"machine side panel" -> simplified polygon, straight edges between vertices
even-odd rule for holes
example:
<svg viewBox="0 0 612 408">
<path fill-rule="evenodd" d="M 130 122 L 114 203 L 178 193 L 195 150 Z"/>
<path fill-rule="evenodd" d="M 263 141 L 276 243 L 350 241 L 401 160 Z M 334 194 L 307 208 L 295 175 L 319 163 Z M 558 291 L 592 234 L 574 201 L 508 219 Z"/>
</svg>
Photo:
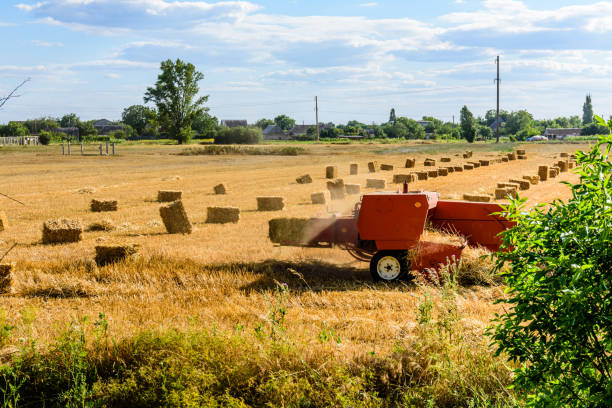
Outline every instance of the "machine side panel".
<svg viewBox="0 0 612 408">
<path fill-rule="evenodd" d="M 501 216 L 492 214 L 503 210 L 499 204 L 453 201 L 446 201 L 440 200 L 438 203 L 430 219 L 432 226 L 452 233 L 457 233 L 467 238 L 469 244 L 474 245 L 480 245 L 492 250 L 498 250 L 501 243 L 501 239 L 498 235 L 503 231 L 515 225 Z"/>
<path fill-rule="evenodd" d="M 404 194 L 390 193 L 388 194 L 379 194 L 365 195 L 362 200 L 361 208 L 359 214 L 358 227 L 361 240 L 372 240 L 376 242 L 377 249 L 407 249 L 416 246 L 423 231 L 430 206 L 427 194 Z"/>
</svg>

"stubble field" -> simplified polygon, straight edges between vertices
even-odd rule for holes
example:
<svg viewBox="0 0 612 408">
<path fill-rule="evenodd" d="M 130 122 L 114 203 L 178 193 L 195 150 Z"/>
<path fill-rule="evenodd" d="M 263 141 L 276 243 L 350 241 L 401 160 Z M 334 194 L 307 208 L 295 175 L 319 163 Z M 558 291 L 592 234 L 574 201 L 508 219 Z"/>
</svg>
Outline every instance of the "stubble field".
<svg viewBox="0 0 612 408">
<path fill-rule="evenodd" d="M 424 158 L 452 157 L 451 165 L 499 156 L 500 151 L 493 145 L 354 144 L 356 145 L 305 145 L 306 154 L 295 156 L 206 155 L 182 157 L 180 146 L 120 146 L 118 156 L 61 156 L 57 145 L 31 152 L 25 150 L 0 151 L 0 191 L 26 204 L 22 206 L 0 196 L 0 208 L 9 216 L 9 229 L 0 233 L 0 251 L 17 244 L 4 261 L 16 263 L 11 292 L 0 297 L 5 323 L 16 326 L 2 343 L 5 350 L 19 346 L 27 339 L 34 339 L 42 347 L 51 343 L 69 327 L 82 323 L 84 315 L 94 321 L 103 313 L 109 337 L 119 342 L 149 330 L 161 333 L 168 331 L 216 330 L 228 337 L 242 336 L 249 345 L 239 347 L 248 350 L 261 342 L 288 341 L 304 364 L 325 373 L 328 359 L 349 367 L 383 367 L 373 381 L 378 394 L 388 399 L 396 387 L 413 384 L 425 394 L 438 406 L 453 406 L 467 395 L 476 400 L 478 393 L 500 405 L 512 399 L 505 389 L 511 367 L 501 358 L 493 358 L 483 331 L 498 310 L 493 301 L 504 295 L 502 285 L 478 285 L 453 289 L 403 284 L 373 284 L 366 266 L 339 249 L 313 249 L 274 246 L 267 237 L 269 219 L 281 216 L 309 217 L 351 211 L 358 195 L 326 205 L 311 205 L 310 193 L 325 190 L 325 165 L 336 165 L 345 183 L 360 183 L 364 194 L 366 178 L 385 178 L 390 191 L 400 187 L 391 183 L 392 174 L 422 170 Z M 537 173 L 538 165 L 553 165 L 561 152 L 584 150 L 587 146 L 563 144 L 502 146 L 503 154 L 518 147 L 527 150 L 527 160 L 517 160 L 412 183 L 409 189 L 437 191 L 442 198 L 460 199 L 463 193 L 491 193 L 497 183 Z M 84 226 L 108 218 L 118 227 L 113 232 L 84 232 L 82 242 L 62 245 L 42 245 L 40 228 L 45 220 L 62 217 L 80 220 Z M 159 215 L 158 190 L 183 190 L 183 202 L 195 229 L 191 235 L 167 235 Z M 92 264 L 95 245 L 100 243 L 132 243 L 140 245 L 140 258 L 100 268 Z M 569 196 L 569 189 L 558 181 L 577 181 L 577 175 L 569 172 L 520 192 L 531 205 Z M 242 216 L 237 224 L 214 225 L 205 223 L 207 206 L 239 206 Z M 283 212 L 257 212 L 256 196 L 285 196 L 286 208 Z M 91 213 L 88 206 L 92 198 L 114 198 L 120 203 L 118 212 Z M 465 267 L 487 268 L 487 261 L 478 258 L 482 250 L 468 250 Z M 263 371 L 271 375 L 292 365 L 270 356 Z M 396 166 L 394 171 L 367 173 L 367 163 L 372 160 Z M 275 394 L 275 405 L 290 406 L 292 391 L 283 389 Z M 224 182 L 229 190 L 227 195 L 213 195 L 213 186 Z M 304 174 L 312 175 L 313 184 L 298 185 L 294 179 Z M 386 367 L 384 361 L 402 361 L 419 367 Z M 407 157 L 417 158 L 417 169 L 403 169 Z M 349 176 L 349 163 L 359 163 L 359 175 Z M 410 353 L 409 362 L 391 357 L 400 352 Z M 473 159 L 463 159 L 460 155 L 466 148 L 474 151 Z M 458 384 L 472 389 L 455 396 Z M 445 328 L 445 318 L 457 328 Z M 452 373 L 442 373 L 450 364 Z M 92 323 L 85 331 L 96 331 Z"/>
</svg>

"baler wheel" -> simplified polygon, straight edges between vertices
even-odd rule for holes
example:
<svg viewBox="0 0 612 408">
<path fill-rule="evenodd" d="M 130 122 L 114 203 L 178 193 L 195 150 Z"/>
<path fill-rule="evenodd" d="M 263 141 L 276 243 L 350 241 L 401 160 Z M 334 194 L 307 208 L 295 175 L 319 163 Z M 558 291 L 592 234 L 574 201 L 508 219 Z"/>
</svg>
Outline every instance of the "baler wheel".
<svg viewBox="0 0 612 408">
<path fill-rule="evenodd" d="M 372 258 L 370 262 L 370 272 L 374 281 L 379 281 L 390 282 L 400 280 L 408 274 L 408 266 L 407 251 L 378 251 Z"/>
</svg>

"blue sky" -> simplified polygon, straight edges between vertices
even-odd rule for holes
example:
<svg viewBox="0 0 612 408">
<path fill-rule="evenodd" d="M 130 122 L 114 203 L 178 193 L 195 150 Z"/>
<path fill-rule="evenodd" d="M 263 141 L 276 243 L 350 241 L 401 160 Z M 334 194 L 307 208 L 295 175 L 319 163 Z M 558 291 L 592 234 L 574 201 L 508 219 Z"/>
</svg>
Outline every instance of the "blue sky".
<svg viewBox="0 0 612 408">
<path fill-rule="evenodd" d="M 314 122 L 313 99 L 318 94 L 321 121 L 345 122 L 352 119 L 368 122 L 386 122 L 391 106 L 401 115 L 416 118 L 429 114 L 450 121 L 465 103 L 476 115 L 482 115 L 495 104 L 495 55 L 501 55 L 501 105 L 506 110 L 526 109 L 541 118 L 580 114 L 585 95 L 591 93 L 596 113 L 612 115 L 612 1 L 431 0 L 427 2 L 407 1 L 259 0 L 245 1 L 151 0 L 5 0 L 0 3 L 0 96 L 5 94 L 23 79 L 32 78 L 18 97 L 0 109 L 0 122 L 75 112 L 84 119 L 119 119 L 124 107 L 141 103 L 146 88 L 155 82 L 161 60 L 180 58 L 193 63 L 206 77 L 200 84 L 202 94 L 209 94 L 211 113 L 221 119 L 258 119 L 284 113 L 306 123 Z"/>
</svg>

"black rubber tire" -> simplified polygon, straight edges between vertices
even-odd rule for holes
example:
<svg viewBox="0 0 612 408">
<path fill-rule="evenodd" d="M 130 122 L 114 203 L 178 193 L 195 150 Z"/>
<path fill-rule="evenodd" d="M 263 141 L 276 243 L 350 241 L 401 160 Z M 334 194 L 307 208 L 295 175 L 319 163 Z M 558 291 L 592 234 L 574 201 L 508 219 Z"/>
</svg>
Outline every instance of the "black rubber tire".
<svg viewBox="0 0 612 408">
<path fill-rule="evenodd" d="M 409 269 L 408 266 L 407 251 L 378 251 L 372 258 L 370 262 L 370 272 L 374 281 L 391 282 L 400 280 L 408 276 Z M 378 264 L 382 262 L 385 263 L 389 273 L 386 274 L 380 270 L 386 267 L 382 264 Z M 394 258 L 390 260 L 388 257 Z M 399 273 L 397 273 L 397 269 L 399 269 Z"/>
</svg>

